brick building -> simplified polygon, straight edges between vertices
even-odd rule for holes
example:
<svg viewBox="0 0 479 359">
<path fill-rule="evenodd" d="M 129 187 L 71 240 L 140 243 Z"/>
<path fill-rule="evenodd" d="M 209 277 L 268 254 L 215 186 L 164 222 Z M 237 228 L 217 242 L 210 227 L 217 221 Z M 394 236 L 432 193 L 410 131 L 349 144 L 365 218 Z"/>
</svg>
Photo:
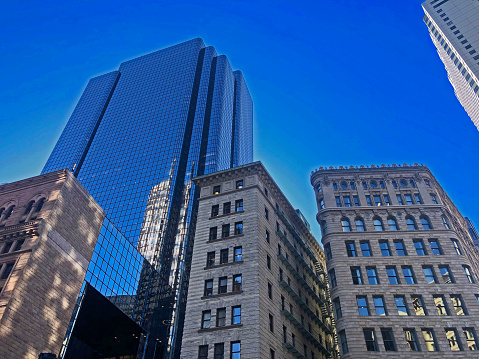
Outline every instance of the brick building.
<svg viewBox="0 0 479 359">
<path fill-rule="evenodd" d="M 399 166 L 321 168 L 312 173 L 311 182 L 315 190 L 318 207 L 317 219 L 321 227 L 339 344 L 342 358 L 366 358 L 399 357 L 418 358 L 434 356 L 445 358 L 478 358 L 477 335 L 479 314 L 478 253 L 468 233 L 465 220 L 427 167 L 415 164 Z"/>
<path fill-rule="evenodd" d="M 316 240 L 260 162 L 198 177 L 193 181 L 201 190 L 185 321 L 181 358 L 246 358 L 279 359 L 300 358 L 317 359 L 335 356 L 334 332 L 331 321 L 331 308 L 326 274 L 324 270 L 324 254 Z"/>
</svg>

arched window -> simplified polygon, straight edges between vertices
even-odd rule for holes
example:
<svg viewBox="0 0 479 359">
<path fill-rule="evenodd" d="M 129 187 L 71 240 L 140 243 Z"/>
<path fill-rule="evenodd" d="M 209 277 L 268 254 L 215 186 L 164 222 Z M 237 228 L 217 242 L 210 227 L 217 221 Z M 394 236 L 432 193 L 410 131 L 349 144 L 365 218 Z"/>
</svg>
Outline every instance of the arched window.
<svg viewBox="0 0 479 359">
<path fill-rule="evenodd" d="M 408 230 L 417 230 L 417 227 L 413 217 L 409 216 L 407 217 L 406 218 L 406 222 Z"/>
<path fill-rule="evenodd" d="M 340 184 L 341 188 L 343 189 L 347 189 L 348 187 L 348 185 L 346 181 L 342 181 Z"/>
<path fill-rule="evenodd" d="M 375 180 L 371 180 L 373 181 L 370 181 L 370 187 L 373 188 L 377 188 L 377 182 Z"/>
<path fill-rule="evenodd" d="M 356 230 L 359 232 L 366 231 L 365 225 L 363 219 L 359 217 L 355 219 Z"/>
<path fill-rule="evenodd" d="M 28 203 L 25 210 L 24 215 L 26 215 L 30 213 L 31 209 L 32 209 L 35 202 L 36 201 L 31 200 L 33 201 L 28 202 Z"/>
<path fill-rule="evenodd" d="M 375 230 L 376 231 L 383 231 L 384 229 L 382 221 L 379 217 L 375 217 L 373 218 L 373 222 Z"/>
<path fill-rule="evenodd" d="M 450 225 L 446 217 L 445 216 L 441 216 L 441 219 L 443 224 L 446 230 L 447 228 L 447 230 L 451 229 Z"/>
<path fill-rule="evenodd" d="M 0 220 L 5 210 L 5 208 L 3 207 L 1 208 L 0 209 Z"/>
<path fill-rule="evenodd" d="M 351 227 L 350 222 L 347 218 L 343 218 L 342 220 L 341 218 L 341 223 L 343 233 L 344 232 L 351 232 Z"/>
<path fill-rule="evenodd" d="M 322 235 L 324 235 L 328 234 L 328 230 L 326 221 L 322 220 L 320 225 L 321 227 Z"/>
<path fill-rule="evenodd" d="M 428 217 L 423 215 L 423 216 L 420 217 L 421 224 L 423 229 L 428 230 L 432 229 L 432 227 L 431 225 Z"/>
<path fill-rule="evenodd" d="M 394 217 L 390 216 L 387 220 L 388 226 L 390 231 L 395 231 L 399 230 L 396 219 Z"/>
<path fill-rule="evenodd" d="M 12 205 L 8 207 L 4 212 L 3 219 L 2 217 L 2 222 L 3 222 L 8 219 L 11 215 L 15 206 L 16 205 Z"/>
<path fill-rule="evenodd" d="M 35 212 L 40 212 L 44 204 L 45 200 L 45 198 L 41 198 L 38 202 L 35 209 Z"/>
</svg>

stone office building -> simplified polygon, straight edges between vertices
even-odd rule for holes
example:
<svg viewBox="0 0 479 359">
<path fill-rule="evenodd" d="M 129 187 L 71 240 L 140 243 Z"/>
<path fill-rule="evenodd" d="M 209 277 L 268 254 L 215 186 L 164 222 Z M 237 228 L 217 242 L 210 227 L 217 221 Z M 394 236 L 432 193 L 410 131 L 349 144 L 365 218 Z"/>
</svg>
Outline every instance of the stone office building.
<svg viewBox="0 0 479 359">
<path fill-rule="evenodd" d="M 331 321 L 332 316 L 326 274 L 324 270 L 324 254 L 316 240 L 260 162 L 255 163 L 198 177 L 193 181 L 201 190 L 185 321 L 181 358 L 216 358 L 281 359 L 303 358 L 314 359 L 336 357 L 334 331 Z"/>
<path fill-rule="evenodd" d="M 321 168 L 312 173 L 311 182 L 315 190 L 318 207 L 317 219 L 321 226 L 323 243 L 326 256 L 337 333 L 342 358 L 381 358 L 385 357 L 410 358 L 436 357 L 441 358 L 475 358 L 479 357 L 477 337 L 479 313 L 478 252 L 468 233 L 465 220 L 427 167 L 416 165 L 404 165 L 339 168 Z"/>
</svg>

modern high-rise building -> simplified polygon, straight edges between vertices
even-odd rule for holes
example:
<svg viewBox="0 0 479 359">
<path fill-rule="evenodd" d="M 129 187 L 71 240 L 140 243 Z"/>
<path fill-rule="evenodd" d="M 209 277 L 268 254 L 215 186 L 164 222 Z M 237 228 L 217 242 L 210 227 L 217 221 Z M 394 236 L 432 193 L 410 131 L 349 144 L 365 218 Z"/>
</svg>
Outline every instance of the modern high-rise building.
<svg viewBox="0 0 479 359">
<path fill-rule="evenodd" d="M 291 359 L 295 358 L 324 359 L 337 357 L 335 333 L 332 321 L 332 312 L 323 251 L 307 227 L 305 222 L 294 209 L 260 162 L 250 164 L 194 178 L 195 185 L 201 190 L 185 322 L 184 337 L 181 352 L 181 359 L 199 358 L 232 359 Z"/>
<path fill-rule="evenodd" d="M 156 269 L 172 291 L 174 300 L 162 309 L 169 312 L 169 319 L 161 322 L 169 328 L 164 358 L 178 357 L 185 303 L 197 207 L 198 192 L 190 178 L 251 162 L 253 158 L 252 140 L 252 100 L 241 72 L 232 70 L 227 58 L 216 54 L 214 47 L 206 47 L 201 39 L 195 39 L 121 63 L 118 70 L 91 79 L 88 84 L 42 172 L 45 173 L 65 168 L 71 170 L 81 183 L 102 207 L 111 221 Z"/>
<path fill-rule="evenodd" d="M 479 22 L 479 2 L 468 0 L 426 0 L 422 5 L 425 15 L 423 19 L 428 27 L 429 33 L 440 57 L 445 66 L 449 79 L 460 102 L 477 128 L 479 129 L 479 36 L 477 29 Z"/>
<path fill-rule="evenodd" d="M 339 344 L 342 358 L 403 358 L 442 357 L 478 358 L 479 337 L 479 253 L 468 233 L 465 220 L 427 166 L 415 165 L 321 168 L 312 173 L 311 182 L 314 188 L 318 207 L 317 219 L 321 227 Z"/>
</svg>

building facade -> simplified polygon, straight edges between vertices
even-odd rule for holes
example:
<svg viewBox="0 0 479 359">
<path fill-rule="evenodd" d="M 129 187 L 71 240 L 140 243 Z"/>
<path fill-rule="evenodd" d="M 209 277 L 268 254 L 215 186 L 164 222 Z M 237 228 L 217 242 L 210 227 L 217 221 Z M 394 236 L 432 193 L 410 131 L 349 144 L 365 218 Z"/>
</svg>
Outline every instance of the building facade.
<svg viewBox="0 0 479 359">
<path fill-rule="evenodd" d="M 444 64 L 450 81 L 458 99 L 475 125 L 479 130 L 479 35 L 477 31 L 479 24 L 479 2 L 475 1 L 453 0 L 426 0 L 422 5 L 425 15 L 423 19 L 427 26 L 432 40 L 437 49 L 440 58 Z"/>
<path fill-rule="evenodd" d="M 479 248 L 479 235 L 472 221 L 472 220 L 467 217 L 465 217 L 466 222 L 469 234 L 470 234 L 471 238 L 476 246 L 477 247 Z"/>
<path fill-rule="evenodd" d="M 162 321 L 170 326 L 164 358 L 179 357 L 179 348 L 175 344 L 181 341 L 181 336 L 197 207 L 198 192 L 191 181 L 192 177 L 252 162 L 252 100 L 241 72 L 232 70 L 227 58 L 223 55 L 217 55 L 214 47 L 206 47 L 202 39 L 195 39 L 122 63 L 118 70 L 94 78 L 90 80 L 74 111 L 44 168 L 43 173 L 65 168 L 70 169 L 105 211 L 111 221 L 118 229 L 160 273 L 162 279 L 173 291 L 172 302 L 165 307 L 170 312 L 169 319 Z"/>
<path fill-rule="evenodd" d="M 336 356 L 334 331 L 331 320 L 331 306 L 326 275 L 324 268 L 324 254 L 316 240 L 260 162 L 194 178 L 194 184 L 201 190 L 184 330 L 184 339 L 180 358 L 251 359 L 329 358 Z"/>
<path fill-rule="evenodd" d="M 339 168 L 321 168 L 312 173 L 311 182 L 315 191 L 318 208 L 317 220 L 321 227 L 339 343 L 342 358 L 381 358 L 385 357 L 410 358 L 434 357 L 449 358 L 478 358 L 478 321 L 479 317 L 478 252 L 468 233 L 465 220 L 430 171 L 425 165 L 404 165 Z"/>
</svg>

